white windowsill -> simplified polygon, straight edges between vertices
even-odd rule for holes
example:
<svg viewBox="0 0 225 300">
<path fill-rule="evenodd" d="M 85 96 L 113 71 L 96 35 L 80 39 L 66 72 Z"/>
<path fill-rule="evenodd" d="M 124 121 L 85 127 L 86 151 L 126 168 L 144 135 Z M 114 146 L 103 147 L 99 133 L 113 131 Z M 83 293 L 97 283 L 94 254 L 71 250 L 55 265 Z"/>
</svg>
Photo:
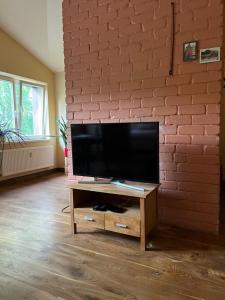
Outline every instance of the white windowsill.
<svg viewBox="0 0 225 300">
<path fill-rule="evenodd" d="M 31 138 L 26 138 L 22 141 L 14 141 L 15 144 L 20 144 L 18 143 L 25 144 L 29 143 L 44 142 L 48 142 L 56 138 L 52 137 L 33 137 Z M 10 143 L 6 142 L 5 145 L 6 143 L 6 145 Z"/>
</svg>

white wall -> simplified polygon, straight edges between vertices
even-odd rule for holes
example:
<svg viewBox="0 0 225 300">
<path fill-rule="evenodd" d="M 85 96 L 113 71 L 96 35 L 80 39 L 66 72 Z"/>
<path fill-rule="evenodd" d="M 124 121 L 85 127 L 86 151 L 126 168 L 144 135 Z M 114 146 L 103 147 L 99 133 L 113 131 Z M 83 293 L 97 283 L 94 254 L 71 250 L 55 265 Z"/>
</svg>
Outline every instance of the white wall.
<svg viewBox="0 0 225 300">
<path fill-rule="evenodd" d="M 59 119 L 62 115 L 66 120 L 66 115 L 65 90 L 65 73 L 63 72 L 59 72 L 61 73 L 55 73 L 55 87 L 56 103 L 57 119 Z M 58 138 L 57 151 L 57 167 L 62 168 L 64 167 L 64 155 L 63 153 L 64 145 L 61 138 L 59 140 Z"/>
<path fill-rule="evenodd" d="M 0 27 L 18 42 L 22 45 L 31 53 L 54 72 L 60 72 L 64 71 L 63 40 L 62 15 L 62 0 L 0 0 Z"/>
</svg>

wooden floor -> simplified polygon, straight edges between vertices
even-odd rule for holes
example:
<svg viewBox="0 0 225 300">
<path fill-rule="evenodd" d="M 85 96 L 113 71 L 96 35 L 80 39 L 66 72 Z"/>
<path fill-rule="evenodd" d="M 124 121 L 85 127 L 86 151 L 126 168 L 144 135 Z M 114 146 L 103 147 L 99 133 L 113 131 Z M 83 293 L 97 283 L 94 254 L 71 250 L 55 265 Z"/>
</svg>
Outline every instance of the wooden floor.
<svg viewBox="0 0 225 300">
<path fill-rule="evenodd" d="M 152 250 L 144 253 L 139 251 L 139 244 L 137 239 L 99 231 L 88 231 L 82 228 L 78 228 L 79 234 L 71 237 L 69 225 L 69 215 L 62 214 L 61 210 L 68 202 L 68 193 L 65 176 L 56 173 L 33 179 L 7 184 L 2 184 L 0 188 L 0 300 L 24 300 L 75 299 L 94 300 L 101 299 L 108 300 L 113 299 L 117 300 L 130 299 L 152 300 L 163 299 L 171 300 L 186 299 L 210 299 L 214 300 L 225 299 L 225 244 L 223 238 L 213 238 L 209 236 L 192 234 L 179 230 L 164 228 L 160 229 L 153 241 Z"/>
</svg>

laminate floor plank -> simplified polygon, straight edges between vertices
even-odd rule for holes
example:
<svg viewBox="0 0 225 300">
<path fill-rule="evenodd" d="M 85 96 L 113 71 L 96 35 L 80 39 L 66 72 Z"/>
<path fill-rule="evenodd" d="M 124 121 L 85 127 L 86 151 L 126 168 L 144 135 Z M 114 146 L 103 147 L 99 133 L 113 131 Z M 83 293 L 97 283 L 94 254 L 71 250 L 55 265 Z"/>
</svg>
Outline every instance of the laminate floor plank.
<svg viewBox="0 0 225 300">
<path fill-rule="evenodd" d="M 225 237 L 216 238 L 209 235 L 197 234 L 182 230 L 166 227 L 161 227 L 153 239 L 150 251 L 140 252 L 138 239 L 113 233 L 79 227 L 77 235 L 71 237 L 69 225 L 70 223 L 69 214 L 62 214 L 61 209 L 67 205 L 69 196 L 66 177 L 60 173 L 54 173 L 23 181 L 17 181 L 6 184 L 1 184 L 0 189 L 0 300 L 34 300 L 39 299 L 47 300 L 51 299 L 118 300 L 126 299 L 149 300 L 184 300 L 188 299 L 209 300 L 225 300 Z"/>
</svg>

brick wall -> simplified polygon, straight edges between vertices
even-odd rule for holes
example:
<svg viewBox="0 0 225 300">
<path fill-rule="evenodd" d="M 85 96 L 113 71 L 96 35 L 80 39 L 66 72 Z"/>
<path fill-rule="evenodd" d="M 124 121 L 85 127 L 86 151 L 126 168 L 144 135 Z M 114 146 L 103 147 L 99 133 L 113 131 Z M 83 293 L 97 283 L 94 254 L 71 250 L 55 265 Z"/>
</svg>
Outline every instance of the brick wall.
<svg viewBox="0 0 225 300">
<path fill-rule="evenodd" d="M 174 76 L 168 77 L 170 56 L 170 30 L 171 24 L 170 1 L 164 0 L 64 0 L 63 5 L 67 108 L 68 123 L 80 123 L 146 121 L 159 121 L 161 125 L 160 130 L 160 154 L 161 188 L 159 198 L 159 209 L 161 222 L 192 229 L 217 232 L 219 217 L 219 142 L 220 106 L 222 87 L 222 63 L 200 64 L 198 62 L 184 63 L 182 59 L 183 41 L 199 40 L 200 48 L 222 46 L 223 40 L 223 0 L 176 0 L 176 23 Z M 71 155 L 70 151 L 69 167 L 72 180 Z"/>
</svg>

